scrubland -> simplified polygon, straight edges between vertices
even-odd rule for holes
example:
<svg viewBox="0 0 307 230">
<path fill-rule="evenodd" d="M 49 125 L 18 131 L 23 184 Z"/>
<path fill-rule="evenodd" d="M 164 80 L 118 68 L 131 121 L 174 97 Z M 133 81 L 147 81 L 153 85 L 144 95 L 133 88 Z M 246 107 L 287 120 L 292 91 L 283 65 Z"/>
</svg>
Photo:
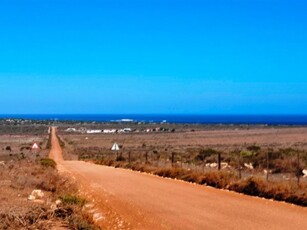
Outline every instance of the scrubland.
<svg viewBox="0 0 307 230">
<path fill-rule="evenodd" d="M 0 229 L 84 229 L 96 229 L 91 216 L 84 210 L 85 200 L 79 196 L 78 189 L 74 182 L 70 178 L 61 176 L 56 168 L 56 163 L 47 157 L 50 150 L 46 149 L 48 136 L 26 135 L 2 135 L 0 138 L 0 184 L 1 188 L 0 193 Z M 40 150 L 31 151 L 31 145 L 36 141 L 40 146 Z"/>
</svg>

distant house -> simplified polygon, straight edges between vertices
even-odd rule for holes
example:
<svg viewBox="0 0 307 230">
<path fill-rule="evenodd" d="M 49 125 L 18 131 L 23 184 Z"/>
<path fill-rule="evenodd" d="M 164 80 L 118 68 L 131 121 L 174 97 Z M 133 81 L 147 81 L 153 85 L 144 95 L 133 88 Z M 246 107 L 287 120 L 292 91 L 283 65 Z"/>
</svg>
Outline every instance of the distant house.
<svg viewBox="0 0 307 230">
<path fill-rule="evenodd" d="M 127 133 L 132 132 L 132 129 L 130 128 L 126 128 L 122 129 L 120 129 L 119 128 L 118 133 Z"/>
<path fill-rule="evenodd" d="M 107 129 L 103 130 L 103 133 L 108 134 L 112 133 L 116 133 L 118 131 L 115 129 Z"/>
<path fill-rule="evenodd" d="M 89 134 L 93 134 L 102 133 L 102 130 L 87 130 L 86 133 Z"/>
<path fill-rule="evenodd" d="M 75 132 L 78 131 L 74 128 L 68 128 L 64 131 L 67 132 Z"/>
<path fill-rule="evenodd" d="M 87 131 L 87 129 L 83 127 L 81 127 L 78 131 L 82 133 L 86 133 Z"/>
</svg>

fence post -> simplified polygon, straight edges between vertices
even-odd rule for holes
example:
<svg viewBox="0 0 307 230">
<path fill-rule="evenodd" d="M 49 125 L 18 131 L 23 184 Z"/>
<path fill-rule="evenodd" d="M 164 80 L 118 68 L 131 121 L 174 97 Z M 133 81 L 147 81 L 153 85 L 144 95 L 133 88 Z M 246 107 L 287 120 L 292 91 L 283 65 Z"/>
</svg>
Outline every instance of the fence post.
<svg viewBox="0 0 307 230">
<path fill-rule="evenodd" d="M 222 153 L 218 152 L 218 169 L 220 172 L 221 168 L 221 154 Z"/>
<path fill-rule="evenodd" d="M 172 164 L 172 168 L 174 164 L 175 153 L 173 152 L 172 152 L 171 160 Z"/>
<path fill-rule="evenodd" d="M 300 185 L 300 178 L 301 174 L 300 167 L 300 155 L 298 150 L 297 155 L 297 168 L 296 172 L 297 170 L 296 174 L 297 178 L 297 184 L 299 188 Z"/>
<path fill-rule="evenodd" d="M 241 167 L 242 161 L 241 156 L 241 152 L 239 152 L 238 168 L 239 175 L 239 179 L 242 179 L 242 171 L 241 173 L 242 169 Z"/>
<path fill-rule="evenodd" d="M 267 167 L 266 180 L 269 181 L 269 153 L 267 150 L 266 159 L 267 163 Z"/>
<path fill-rule="evenodd" d="M 182 169 L 183 167 L 183 155 L 182 157 L 183 154 L 181 152 L 180 159 L 180 163 Z"/>
</svg>

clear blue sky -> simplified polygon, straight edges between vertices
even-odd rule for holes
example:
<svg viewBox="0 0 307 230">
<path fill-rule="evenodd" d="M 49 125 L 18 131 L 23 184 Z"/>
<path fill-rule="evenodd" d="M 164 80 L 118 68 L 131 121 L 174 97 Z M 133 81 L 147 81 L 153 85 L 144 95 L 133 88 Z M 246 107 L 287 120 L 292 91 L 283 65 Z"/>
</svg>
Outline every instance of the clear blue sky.
<svg viewBox="0 0 307 230">
<path fill-rule="evenodd" d="M 105 1 L 49 0 L 0 0 L 0 114 L 25 113 L 168 113 L 235 114 L 307 114 L 307 1 L 285 0 L 210 0 L 195 1 L 165 0 L 109 0 Z"/>
</svg>

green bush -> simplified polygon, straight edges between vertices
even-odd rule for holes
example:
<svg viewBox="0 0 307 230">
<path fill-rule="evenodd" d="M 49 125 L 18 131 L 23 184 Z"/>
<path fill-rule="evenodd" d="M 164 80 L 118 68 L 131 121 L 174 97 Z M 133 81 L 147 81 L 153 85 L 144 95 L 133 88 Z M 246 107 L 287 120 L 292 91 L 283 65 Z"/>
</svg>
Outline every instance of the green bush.
<svg viewBox="0 0 307 230">
<path fill-rule="evenodd" d="M 42 158 L 44 159 L 40 159 L 40 163 L 42 166 L 47 167 L 56 168 L 56 162 L 53 160 L 49 158 Z"/>
<path fill-rule="evenodd" d="M 84 206 L 84 205 L 86 202 L 86 200 L 77 196 L 73 195 L 64 195 L 60 197 L 60 199 L 65 206 L 65 204 L 69 205 L 73 205 Z"/>
</svg>

